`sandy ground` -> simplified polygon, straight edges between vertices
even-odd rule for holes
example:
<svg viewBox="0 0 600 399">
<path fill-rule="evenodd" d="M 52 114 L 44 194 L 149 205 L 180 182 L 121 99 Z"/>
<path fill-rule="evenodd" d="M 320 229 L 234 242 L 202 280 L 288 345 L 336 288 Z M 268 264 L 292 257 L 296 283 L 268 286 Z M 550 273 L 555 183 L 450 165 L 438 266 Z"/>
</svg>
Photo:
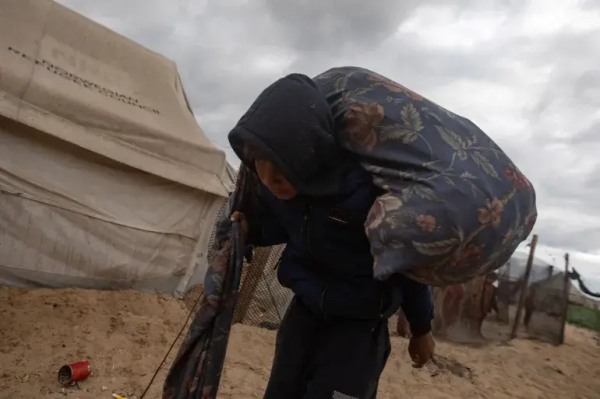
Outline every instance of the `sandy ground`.
<svg viewBox="0 0 600 399">
<path fill-rule="evenodd" d="M 20 290 L 0 288 L 0 398 L 79 398 L 83 399 L 110 398 L 114 391 L 130 398 L 139 397 L 181 326 L 187 314 L 184 302 L 167 296 L 152 296 L 129 291 L 107 292 L 76 290 Z M 472 348 L 438 342 L 438 361 L 421 370 L 412 369 L 406 353 L 406 340 L 393 337 L 393 354 L 383 375 L 379 398 L 429 398 L 521 398 L 600 399 L 600 348 L 591 332 L 568 326 L 567 343 L 560 347 L 527 340 L 515 340 L 508 344 L 493 342 L 484 347 Z M 268 380 L 275 332 L 237 324 L 233 331 L 219 398 L 225 399 L 260 398 Z M 58 383 L 56 373 L 61 365 L 85 359 L 91 362 L 93 370 L 91 377 L 74 388 L 62 389 Z M 166 369 L 162 370 L 146 399 L 158 399 Z M 493 331 L 495 325 L 487 323 L 485 331 Z"/>
</svg>

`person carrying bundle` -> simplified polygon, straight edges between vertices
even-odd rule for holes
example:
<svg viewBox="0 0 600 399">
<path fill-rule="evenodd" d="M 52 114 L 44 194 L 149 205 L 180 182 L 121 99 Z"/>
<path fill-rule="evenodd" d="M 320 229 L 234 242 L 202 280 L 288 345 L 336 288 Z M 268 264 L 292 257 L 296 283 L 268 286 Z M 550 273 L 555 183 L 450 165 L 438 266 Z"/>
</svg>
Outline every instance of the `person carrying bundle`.
<svg viewBox="0 0 600 399">
<path fill-rule="evenodd" d="M 415 367 L 421 367 L 433 356 L 435 345 L 431 332 L 433 304 L 429 285 L 457 284 L 500 267 L 529 233 L 536 219 L 535 196 L 530 184 L 494 142 L 468 120 L 459 117 L 386 78 L 363 68 L 335 68 L 313 79 L 301 74 L 286 75 L 263 91 L 228 136 L 231 145 L 243 164 L 258 176 L 262 184 L 257 194 L 260 205 L 244 211 L 248 230 L 247 245 L 260 246 L 287 244 L 277 269 L 278 280 L 295 294 L 278 332 L 273 367 L 264 399 L 375 398 L 379 378 L 391 350 L 387 319 L 401 307 L 412 330 L 408 349 Z"/>
</svg>

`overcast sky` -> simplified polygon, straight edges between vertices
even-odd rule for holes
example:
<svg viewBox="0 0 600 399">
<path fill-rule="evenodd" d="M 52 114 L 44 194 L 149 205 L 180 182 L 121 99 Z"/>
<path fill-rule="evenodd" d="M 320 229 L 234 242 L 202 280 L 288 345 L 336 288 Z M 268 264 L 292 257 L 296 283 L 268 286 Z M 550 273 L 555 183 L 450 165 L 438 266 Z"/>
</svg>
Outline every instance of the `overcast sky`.
<svg viewBox="0 0 600 399">
<path fill-rule="evenodd" d="M 539 216 L 535 231 L 540 237 L 539 257 L 562 264 L 563 253 L 570 250 L 572 263 L 600 291 L 600 39 L 600 0 L 532 0 L 297 0 L 61 0 L 60 2 L 96 21 L 176 61 L 188 96 L 201 126 L 214 143 L 227 151 L 230 162 L 237 165 L 238 161 L 228 147 L 226 135 L 262 89 L 279 77 L 291 72 L 301 72 L 313 76 L 333 66 L 357 65 L 374 70 L 414 90 L 456 113 L 471 119 L 492 137 L 532 181 L 537 191 Z"/>
</svg>

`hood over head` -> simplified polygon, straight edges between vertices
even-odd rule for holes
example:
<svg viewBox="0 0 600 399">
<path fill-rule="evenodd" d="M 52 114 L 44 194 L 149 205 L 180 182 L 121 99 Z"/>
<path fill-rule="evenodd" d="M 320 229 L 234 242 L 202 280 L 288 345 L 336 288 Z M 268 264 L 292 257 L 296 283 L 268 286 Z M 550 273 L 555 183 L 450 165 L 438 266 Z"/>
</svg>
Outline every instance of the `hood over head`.
<svg viewBox="0 0 600 399">
<path fill-rule="evenodd" d="M 228 138 L 233 150 L 245 165 L 255 171 L 254 159 L 244 151 L 244 145 L 249 145 L 263 157 L 274 164 L 297 190 L 301 194 L 313 196 L 337 194 L 349 164 L 348 155 L 336 142 L 334 121 L 329 104 L 314 82 L 309 77 L 299 74 L 291 74 L 275 82 L 263 91 L 229 134 Z"/>
</svg>

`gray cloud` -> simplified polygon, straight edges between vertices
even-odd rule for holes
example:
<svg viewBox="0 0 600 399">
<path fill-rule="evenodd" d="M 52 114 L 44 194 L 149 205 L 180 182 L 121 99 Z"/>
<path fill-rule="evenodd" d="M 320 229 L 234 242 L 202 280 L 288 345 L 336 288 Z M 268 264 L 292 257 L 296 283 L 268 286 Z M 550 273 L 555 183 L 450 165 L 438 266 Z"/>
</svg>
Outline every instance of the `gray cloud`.
<svg viewBox="0 0 600 399">
<path fill-rule="evenodd" d="M 401 22 L 411 15 L 418 0 L 412 0 L 401 2 L 393 0 L 382 0 L 370 2 L 359 0 L 304 1 L 292 2 L 284 2 L 276 0 L 266 0 L 267 10 L 278 23 L 282 34 L 286 37 L 290 45 L 300 52 L 326 51 L 332 58 L 347 51 L 365 49 L 378 45 L 389 36 L 394 33 Z"/>
<path fill-rule="evenodd" d="M 536 226 L 536 232 L 539 233 L 543 243 L 548 246 L 558 248 L 565 248 L 565 236 L 568 236 L 569 247 L 574 248 L 582 252 L 588 252 L 592 253 L 598 249 L 597 243 L 600 239 L 600 227 L 585 227 L 573 229 L 567 228 L 562 224 L 550 221 L 542 218 Z"/>
<path fill-rule="evenodd" d="M 402 83 L 450 109 L 471 119 L 489 133 L 531 179 L 538 193 L 540 215 L 536 230 L 543 242 L 551 246 L 592 252 L 600 250 L 600 231 L 593 222 L 600 224 L 600 163 L 597 155 L 600 143 L 600 69 L 597 65 L 600 55 L 600 27 L 586 30 L 575 24 L 559 28 L 550 15 L 547 23 L 540 19 L 550 9 L 541 1 L 493 0 L 362 1 L 354 0 L 309 0 L 294 2 L 267 0 L 245 1 L 239 0 L 166 2 L 157 0 L 101 1 L 67 0 L 61 2 L 118 32 L 176 61 L 193 108 L 207 135 L 218 145 L 227 148 L 226 134 L 262 89 L 279 77 L 290 72 L 301 72 L 312 76 L 333 66 L 358 65 L 372 69 Z M 587 1 L 586 13 L 599 13 L 598 1 Z"/>
<path fill-rule="evenodd" d="M 571 138 L 571 142 L 576 145 L 588 145 L 596 143 L 600 143 L 600 119 L 591 124 L 586 128 L 576 133 L 572 139 Z"/>
<path fill-rule="evenodd" d="M 587 9 L 592 10 L 596 10 L 600 8 L 600 3 L 596 0 L 584 0 L 582 5 L 587 11 Z"/>
</svg>

